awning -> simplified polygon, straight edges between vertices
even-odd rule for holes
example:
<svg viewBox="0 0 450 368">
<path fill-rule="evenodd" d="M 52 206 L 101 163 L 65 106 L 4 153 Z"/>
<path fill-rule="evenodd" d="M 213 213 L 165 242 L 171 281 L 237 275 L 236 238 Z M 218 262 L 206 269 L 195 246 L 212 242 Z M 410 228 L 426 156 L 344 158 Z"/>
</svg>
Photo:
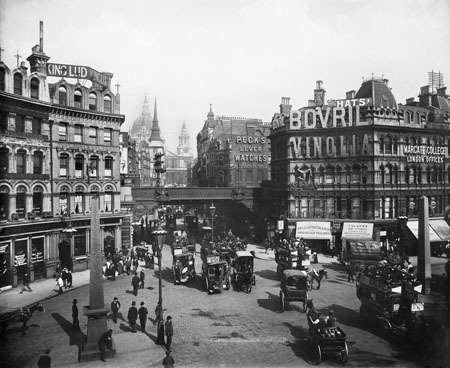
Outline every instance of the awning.
<svg viewBox="0 0 450 368">
<path fill-rule="evenodd" d="M 445 220 L 437 220 L 432 219 L 434 220 L 429 220 L 429 224 L 438 235 L 441 239 L 443 241 L 445 241 L 450 240 L 450 227 Z"/>
<path fill-rule="evenodd" d="M 439 242 L 443 241 L 441 239 L 433 229 L 431 226 L 431 222 L 430 220 L 429 227 L 429 241 L 432 242 Z M 408 221 L 407 226 L 416 238 L 418 239 L 418 221 Z"/>
<path fill-rule="evenodd" d="M 373 223 L 348 222 L 344 222 L 344 224 L 341 238 L 344 238 L 348 240 L 372 240 L 373 232 Z"/>
<path fill-rule="evenodd" d="M 296 238 L 310 239 L 327 240 L 331 240 L 331 223 L 327 221 L 297 221 L 296 224 Z"/>
</svg>

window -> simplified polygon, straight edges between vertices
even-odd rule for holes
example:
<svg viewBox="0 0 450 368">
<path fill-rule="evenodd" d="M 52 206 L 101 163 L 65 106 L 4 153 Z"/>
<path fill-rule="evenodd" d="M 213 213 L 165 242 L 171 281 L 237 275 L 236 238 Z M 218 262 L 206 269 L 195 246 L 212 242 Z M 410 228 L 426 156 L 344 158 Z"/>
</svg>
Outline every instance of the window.
<svg viewBox="0 0 450 368">
<path fill-rule="evenodd" d="M 105 145 L 111 145 L 112 139 L 112 129 L 110 129 L 106 128 L 105 130 L 104 128 L 104 139 Z"/>
<path fill-rule="evenodd" d="M 15 128 L 17 133 L 24 133 L 25 131 L 25 122 L 24 117 L 20 115 L 16 115 L 15 120 Z"/>
<path fill-rule="evenodd" d="M 97 142 L 98 128 L 94 127 L 90 127 L 89 130 L 89 135 L 91 142 L 91 143 L 96 144 Z"/>
<path fill-rule="evenodd" d="M 84 158 L 84 156 L 80 155 L 76 155 L 75 158 L 75 178 L 83 178 Z"/>
<path fill-rule="evenodd" d="M 76 89 L 74 92 L 74 106 L 77 108 L 82 108 L 82 94 L 80 90 Z"/>
<path fill-rule="evenodd" d="M 60 214 L 63 216 L 68 216 L 70 212 L 69 211 L 69 197 L 68 188 L 66 187 L 62 187 L 61 190 L 59 198 L 59 202 Z"/>
<path fill-rule="evenodd" d="M 326 170 L 325 180 L 326 184 L 332 184 L 334 181 L 334 171 L 332 167 L 328 167 Z"/>
<path fill-rule="evenodd" d="M 59 123 L 59 141 L 67 141 L 68 125 L 69 124 L 63 123 Z"/>
<path fill-rule="evenodd" d="M 98 158 L 97 156 L 93 156 L 90 158 L 90 162 L 89 167 L 90 165 L 89 173 L 90 177 L 98 177 Z"/>
<path fill-rule="evenodd" d="M 40 216 L 42 212 L 43 196 L 43 188 L 39 186 L 36 186 L 33 191 L 33 212 L 34 212 L 36 216 Z"/>
<path fill-rule="evenodd" d="M 24 186 L 20 186 L 17 190 L 16 199 L 16 211 L 19 216 L 19 218 L 25 218 L 26 212 L 26 189 Z"/>
<path fill-rule="evenodd" d="M 76 126 L 75 124 L 74 138 L 74 142 L 81 143 L 82 143 L 83 126 L 77 124 Z"/>
<path fill-rule="evenodd" d="M 385 144 L 385 153 L 387 154 L 391 154 L 392 152 L 392 142 L 391 137 L 386 137 Z"/>
<path fill-rule="evenodd" d="M 33 155 L 33 174 L 42 174 L 43 158 L 43 153 L 40 151 L 36 151 Z"/>
<path fill-rule="evenodd" d="M 111 192 L 105 192 L 104 198 L 105 206 L 105 212 L 112 212 L 112 199 L 113 193 Z"/>
<path fill-rule="evenodd" d="M 105 95 L 104 100 L 104 112 L 106 112 L 111 113 L 112 111 L 111 97 L 109 95 Z"/>
<path fill-rule="evenodd" d="M 60 169 L 59 176 L 62 177 L 67 177 L 68 175 L 68 166 L 69 156 L 65 154 L 62 154 L 60 157 Z"/>
<path fill-rule="evenodd" d="M 93 92 L 92 91 L 89 95 L 89 110 L 97 110 L 97 95 Z"/>
<path fill-rule="evenodd" d="M 37 118 L 33 118 L 32 123 L 32 133 L 36 135 L 41 135 L 41 120 Z"/>
<path fill-rule="evenodd" d="M 0 69 L 0 89 L 1 91 L 5 91 L 5 78 L 6 72 L 5 74 L 5 69 L 1 68 Z"/>
<path fill-rule="evenodd" d="M 110 157 L 106 157 L 105 160 L 105 177 L 112 177 L 113 161 L 114 160 Z"/>
<path fill-rule="evenodd" d="M 67 89 L 63 86 L 61 85 L 58 89 L 58 103 L 61 105 L 67 105 Z"/>
<path fill-rule="evenodd" d="M 82 256 L 86 255 L 86 230 L 84 229 L 78 229 L 76 233 L 74 235 L 74 256 Z"/>
<path fill-rule="evenodd" d="M 6 186 L 1 186 L 0 189 L 0 220 L 7 220 L 9 216 L 9 202 L 10 204 L 9 195 L 9 188 Z"/>
<path fill-rule="evenodd" d="M 26 151 L 24 150 L 19 150 L 17 151 L 16 160 L 17 164 L 16 168 L 16 172 L 19 174 L 25 174 L 26 172 Z"/>
<path fill-rule="evenodd" d="M 8 173 L 9 169 L 9 152 L 8 148 L 3 148 L 0 148 L 0 178 L 4 178 L 7 173 Z M 0 203 L 4 203 L 5 202 L 0 202 Z"/>
<path fill-rule="evenodd" d="M 36 78 L 32 78 L 30 84 L 30 94 L 31 98 L 38 99 L 39 99 L 39 80 Z"/>
<path fill-rule="evenodd" d="M 15 73 L 14 76 L 14 82 L 13 80 L 14 86 L 14 94 L 22 95 L 22 84 L 23 78 L 21 74 L 19 73 Z"/>
<path fill-rule="evenodd" d="M 83 187 L 79 186 L 75 189 L 76 194 L 75 195 L 75 213 L 78 214 L 83 213 L 84 209 L 84 192 Z"/>
</svg>

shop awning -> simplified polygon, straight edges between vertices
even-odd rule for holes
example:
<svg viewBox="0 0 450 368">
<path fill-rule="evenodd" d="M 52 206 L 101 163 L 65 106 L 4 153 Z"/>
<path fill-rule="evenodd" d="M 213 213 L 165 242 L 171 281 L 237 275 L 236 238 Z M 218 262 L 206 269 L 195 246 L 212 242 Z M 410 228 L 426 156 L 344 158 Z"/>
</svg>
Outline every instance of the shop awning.
<svg viewBox="0 0 450 368">
<path fill-rule="evenodd" d="M 408 221 L 407 226 L 416 238 L 418 239 L 418 221 Z M 429 241 L 432 242 L 438 242 L 442 241 L 441 239 L 433 229 L 431 226 L 431 222 L 430 220 L 429 227 Z"/>
<path fill-rule="evenodd" d="M 372 240 L 373 232 L 373 223 L 353 222 L 344 222 L 342 234 L 341 238 L 344 238 L 348 240 L 361 240 L 359 241 L 368 240 Z"/>
<path fill-rule="evenodd" d="M 445 241 L 450 240 L 450 227 L 445 220 L 439 219 L 441 220 L 434 220 L 434 219 L 429 221 L 429 224 L 441 239 L 443 241 Z"/>
<path fill-rule="evenodd" d="M 331 223 L 327 221 L 297 221 L 296 224 L 296 238 L 310 239 L 323 240 L 331 240 Z"/>
</svg>

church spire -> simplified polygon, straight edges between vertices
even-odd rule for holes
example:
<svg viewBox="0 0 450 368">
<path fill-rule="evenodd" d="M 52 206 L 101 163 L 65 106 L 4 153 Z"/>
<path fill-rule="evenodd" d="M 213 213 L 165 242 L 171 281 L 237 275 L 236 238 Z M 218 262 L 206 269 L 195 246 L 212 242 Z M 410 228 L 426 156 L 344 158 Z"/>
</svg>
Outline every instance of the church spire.
<svg viewBox="0 0 450 368">
<path fill-rule="evenodd" d="M 153 123 L 151 131 L 150 140 L 150 142 L 155 141 L 162 141 L 160 133 L 160 129 L 158 123 L 157 112 L 156 97 L 155 99 L 154 110 Z"/>
</svg>

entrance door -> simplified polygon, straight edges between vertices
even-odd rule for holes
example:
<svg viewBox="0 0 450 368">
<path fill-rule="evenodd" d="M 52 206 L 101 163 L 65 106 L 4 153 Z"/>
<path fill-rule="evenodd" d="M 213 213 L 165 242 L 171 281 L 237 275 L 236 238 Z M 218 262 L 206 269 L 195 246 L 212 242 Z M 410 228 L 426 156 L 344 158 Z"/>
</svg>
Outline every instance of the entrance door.
<svg viewBox="0 0 450 368">
<path fill-rule="evenodd" d="M 0 243 L 0 287 L 11 285 L 10 272 L 10 248 L 9 243 Z"/>
<path fill-rule="evenodd" d="M 59 257 L 61 265 L 61 269 L 66 268 L 70 270 L 72 269 L 71 254 L 71 248 L 70 243 L 66 240 L 64 240 L 59 243 Z"/>
</svg>

